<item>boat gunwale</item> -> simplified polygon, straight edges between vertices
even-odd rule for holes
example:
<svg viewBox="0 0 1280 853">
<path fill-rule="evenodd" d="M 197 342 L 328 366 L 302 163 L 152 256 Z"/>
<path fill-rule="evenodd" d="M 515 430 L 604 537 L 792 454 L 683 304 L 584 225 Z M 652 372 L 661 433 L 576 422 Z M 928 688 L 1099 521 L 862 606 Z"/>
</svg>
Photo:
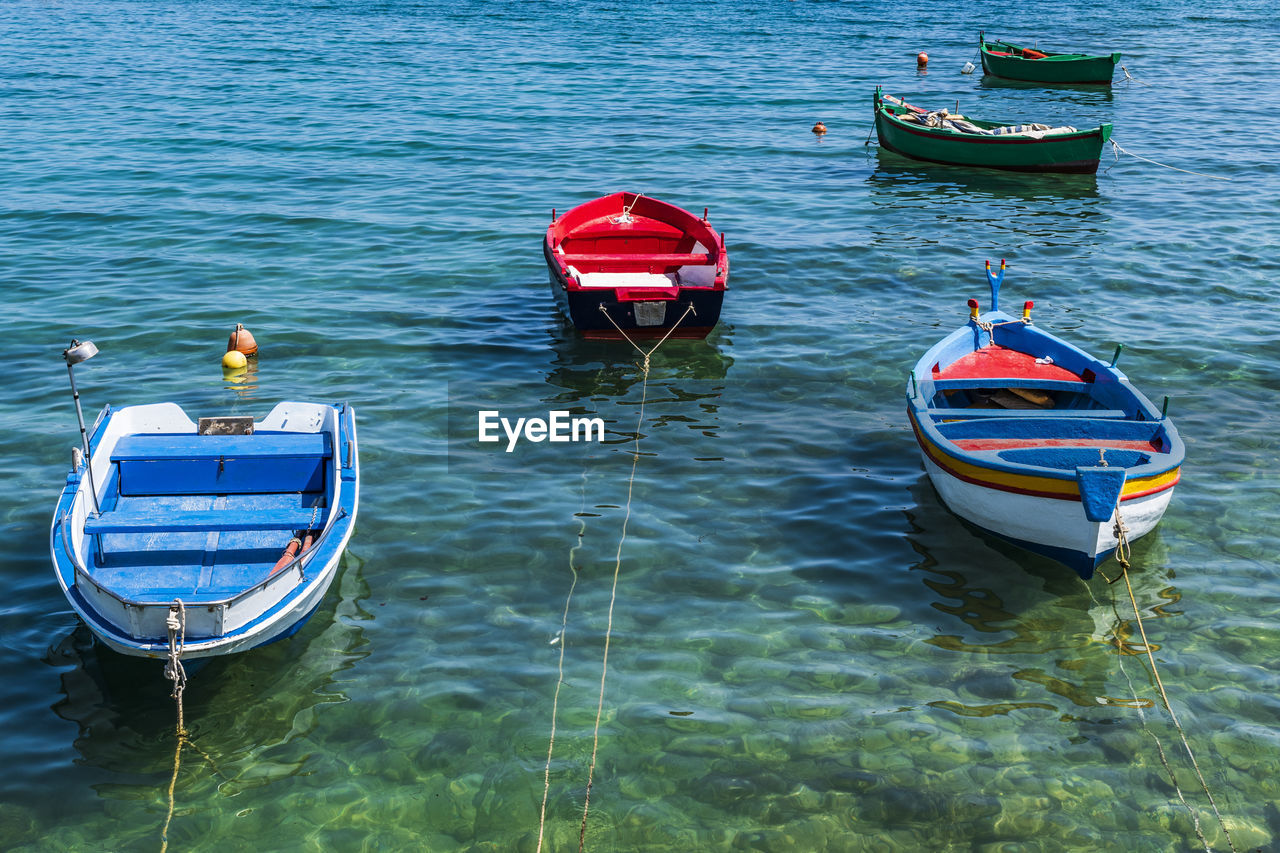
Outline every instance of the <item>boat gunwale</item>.
<svg viewBox="0 0 1280 853">
<path fill-rule="evenodd" d="M 977 456 L 974 452 L 961 449 L 940 433 L 928 417 L 920 417 L 915 406 L 909 406 L 908 412 L 918 444 L 934 463 L 956 478 L 975 485 L 1012 493 L 1077 502 L 1082 501 L 1074 470 L 1052 468 Z M 1180 459 L 1158 467 L 1155 459 L 1138 466 L 1126 467 L 1126 481 L 1120 497 L 1121 502 L 1144 497 L 1174 488 L 1180 481 L 1180 469 L 1184 460 Z M 973 476 L 948 465 L 947 461 L 1012 477 L 1024 478 L 1028 481 L 1020 484 L 998 482 Z M 1037 488 L 1037 482 L 1049 481 L 1063 487 L 1060 492 L 1045 487 Z"/>
<path fill-rule="evenodd" d="M 251 587 L 247 587 L 223 599 L 201 599 L 183 603 L 187 605 L 212 608 L 233 606 L 241 599 L 258 592 L 296 567 L 299 571 L 299 578 L 294 582 L 295 587 L 307 580 L 304 562 L 308 565 L 314 562 L 330 534 L 348 515 L 345 507 L 338 506 L 336 512 L 332 514 L 329 522 L 307 551 L 296 555 L 291 561 Z M 100 592 L 114 599 L 127 607 L 143 608 L 161 606 L 167 607 L 173 602 L 144 601 L 123 596 L 99 579 L 88 569 L 70 547 L 70 537 L 66 534 L 73 514 L 74 502 L 83 493 L 78 490 L 73 500 L 72 508 L 54 523 L 60 528 L 63 551 L 70 560 L 76 581 L 82 578 Z"/>
<path fill-rule="evenodd" d="M 930 127 L 902 120 L 890 107 L 878 101 L 877 106 L 877 116 L 883 115 L 886 119 L 891 120 L 896 128 L 921 136 L 959 141 L 967 143 L 1007 145 L 1031 144 L 1041 145 L 1062 142 L 1078 142 L 1101 134 L 1104 144 L 1110 136 L 1112 123 L 1108 122 L 1093 128 L 1037 137 L 1015 134 L 986 135 L 966 133 L 949 128 Z M 1008 125 L 991 120 L 964 119 L 980 126 L 989 124 L 989 129 Z"/>
<path fill-rule="evenodd" d="M 984 74 L 1022 82 L 1112 86 L 1114 71 L 1122 55 L 1119 51 L 1103 54 L 1063 53 L 1033 49 L 1044 56 L 1030 57 L 993 51 L 991 46 L 1000 45 L 1016 51 L 1023 51 L 1027 49 L 1002 40 L 986 41 L 984 30 L 979 33 L 979 51 Z M 1022 68 L 1027 70 L 1024 76 L 1016 76 Z M 1047 70 L 1043 72 L 1037 70 L 1043 65 Z M 1068 79 L 1053 79 L 1061 76 Z"/>
<path fill-rule="evenodd" d="M 729 273 L 729 259 L 723 233 L 714 228 L 709 221 L 675 204 L 654 197 L 627 191 L 620 191 L 582 202 L 556 217 L 547 227 L 543 242 L 544 257 L 549 269 L 564 289 L 573 292 L 611 292 L 615 294 L 620 290 L 658 289 L 634 285 L 586 287 L 569 274 L 556 253 L 556 247 L 600 221 L 619 215 L 610 206 L 614 199 L 620 200 L 624 210 L 631 210 L 638 206 L 657 209 L 637 211 L 634 216 L 651 220 L 676 230 L 680 238 L 690 238 L 706 247 L 707 262 L 695 266 L 711 266 L 716 271 L 712 285 L 672 283 L 667 289 L 678 289 L 680 294 L 660 301 L 678 301 L 683 291 L 708 292 L 722 292 L 726 290 Z M 638 252 L 630 253 L 601 251 L 579 253 L 606 255 L 633 254 L 637 264 L 649 256 L 672 254 L 661 252 Z M 632 196 L 631 207 L 624 204 L 627 196 Z M 653 215 L 659 211 L 667 216 Z M 712 245 L 706 246 L 708 237 Z"/>
<path fill-rule="evenodd" d="M 956 462 L 998 473 L 1061 481 L 1065 484 L 1075 481 L 1075 470 L 1050 468 L 996 458 L 987 451 L 968 451 L 959 447 L 942 432 L 928 403 L 934 389 L 931 366 L 939 360 L 938 356 L 956 343 L 982 330 L 971 321 L 945 336 L 928 349 L 915 364 L 907 388 L 908 411 L 918 443 L 928 453 L 921 437 Z M 1175 475 L 1172 481 L 1151 489 L 1142 489 L 1142 482 L 1167 476 L 1178 471 L 1185 460 L 1185 446 L 1174 424 L 1158 410 L 1140 390 L 1133 386 L 1119 369 L 1107 364 L 1067 341 L 1028 323 L 1022 327 L 1037 339 L 1053 347 L 1062 347 L 1085 359 L 1097 378 L 1107 377 L 1132 398 L 1144 418 L 1127 417 L 1109 422 L 1150 424 L 1168 440 L 1168 450 L 1151 452 L 1149 461 L 1140 465 L 1126 466 L 1126 492 L 1121 496 L 1124 500 L 1173 488 L 1181 477 Z M 999 323 L 1021 322 L 1002 311 L 990 311 L 980 316 L 980 322 L 1000 329 Z M 1008 491 L 1023 491 L 1022 488 L 979 483 Z M 1043 495 L 1079 500 L 1078 490 L 1075 495 Z M 1017 415 L 1008 417 L 1009 422 L 1023 421 Z M 1053 415 L 1036 415 L 1036 419 L 1049 418 Z M 1076 416 L 1082 422 L 1087 422 L 1088 416 Z M 1006 377 L 992 376 L 993 381 Z M 995 343 L 988 337 L 987 345 Z M 1129 489 L 1131 484 L 1140 488 Z"/>
<path fill-rule="evenodd" d="M 1047 60 L 1062 62 L 1095 61 L 1115 61 L 1120 56 L 1120 52 L 1113 52 L 1109 54 L 1095 54 L 1041 51 L 1037 48 L 1032 48 L 1046 55 L 1036 58 L 1010 54 L 1006 55 L 989 49 L 995 45 L 1001 45 L 1019 51 L 1026 50 L 1022 47 L 1002 40 L 987 41 L 984 37 L 980 36 L 980 48 L 983 53 L 995 56 L 999 59 L 1018 60 L 1028 62 L 1043 63 Z"/>
<path fill-rule="evenodd" d="M 325 492 L 330 511 L 324 528 L 309 549 L 263 579 L 216 600 L 183 601 L 186 606 L 226 614 L 244 605 L 244 601 L 264 592 L 271 584 L 280 584 L 286 588 L 266 606 L 258 609 L 246 621 L 222 633 L 186 640 L 187 650 L 215 655 L 258 632 L 268 633 L 290 609 L 320 588 L 319 597 L 328 588 L 353 530 L 359 494 L 357 446 L 353 409 L 346 403 L 305 403 L 322 412 L 332 412 L 332 426 L 323 425 L 313 432 L 328 434 L 335 447 L 327 462 L 331 483 Z M 81 619 L 107 643 L 123 653 L 147 656 L 168 645 L 161 637 L 137 637 L 96 607 L 82 590 L 89 587 L 126 610 L 143 612 L 169 608 L 174 601 L 143 601 L 123 595 L 93 575 L 75 551 L 73 523 L 78 501 L 87 501 L 86 460 L 81 460 L 80 467 L 69 474 L 57 504 L 50 532 L 50 548 L 56 576 L 63 592 Z M 135 407 L 114 408 L 107 404 L 96 421 L 90 442 L 97 455 L 107 434 L 103 426 L 110 418 Z M 307 617 L 300 616 L 263 641 L 290 634 L 292 626 Z M 308 576 L 308 569 L 319 563 L 321 568 Z M 276 405 L 269 418 L 288 401 Z M 345 441 L 346 453 L 339 452 Z M 173 404 L 142 404 L 148 406 Z"/>
</svg>

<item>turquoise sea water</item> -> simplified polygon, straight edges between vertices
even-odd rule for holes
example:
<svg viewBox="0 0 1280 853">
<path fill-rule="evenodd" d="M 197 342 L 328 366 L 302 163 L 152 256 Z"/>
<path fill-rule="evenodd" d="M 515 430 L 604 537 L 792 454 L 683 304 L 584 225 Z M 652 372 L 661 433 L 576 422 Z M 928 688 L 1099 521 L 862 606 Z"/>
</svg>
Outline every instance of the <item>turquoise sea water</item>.
<svg viewBox="0 0 1280 853">
<path fill-rule="evenodd" d="M 1164 523 L 1135 547 L 1133 586 L 1166 688 L 1237 850 L 1280 845 L 1280 698 L 1277 694 L 1280 504 L 1275 421 L 1266 411 L 1280 384 L 1276 111 L 1280 18 L 1272 2 L 1082 4 L 469 2 L 115 2 L 64 0 L 3 7 L 0 263 L 7 302 L 0 328 L 7 383 L 0 401 L 4 602 L 0 607 L 0 850 L 158 850 L 174 756 L 174 706 L 159 667 L 98 648 L 64 601 L 48 561 L 48 524 L 77 433 L 61 351 L 72 337 L 93 338 L 103 353 L 76 373 L 87 407 L 174 400 L 194 414 L 265 414 L 278 399 L 349 400 L 358 412 L 363 480 L 358 530 L 325 605 L 294 639 L 203 667 L 184 700 L 195 747 L 182 753 L 170 850 L 536 850 L 561 648 L 565 649 L 542 849 L 577 850 L 642 381 L 633 350 L 581 340 L 556 317 L 538 244 L 551 212 L 623 188 L 709 212 L 731 248 L 731 286 L 720 327 L 704 342 L 668 341 L 654 357 L 617 589 L 585 846 L 591 850 L 1182 851 L 1230 848 L 1139 655 L 1118 653 L 1114 636 L 1139 643 L 1126 593 L 974 534 L 942 507 L 922 471 L 901 398 L 911 364 L 985 295 L 982 260 L 1007 258 L 1006 304 L 1034 298 L 1036 322 L 1101 355 L 1124 343 L 1121 365 L 1154 400 L 1168 395 L 1189 456 Z M 1098 177 L 1033 177 L 923 166 L 866 145 L 875 84 L 916 102 L 985 117 L 1091 125 L 1110 120 L 1127 151 L 1228 182 L 1107 155 Z M 1054 48 L 1120 49 L 1135 82 L 1107 89 L 1026 87 L 961 74 L 979 31 Z M 606 418 L 607 442 L 483 449 L 465 439 L 481 405 L 522 417 L 568 408 Z M 255 332 L 263 353 L 251 380 L 224 383 L 217 362 L 236 321 Z"/>
</svg>

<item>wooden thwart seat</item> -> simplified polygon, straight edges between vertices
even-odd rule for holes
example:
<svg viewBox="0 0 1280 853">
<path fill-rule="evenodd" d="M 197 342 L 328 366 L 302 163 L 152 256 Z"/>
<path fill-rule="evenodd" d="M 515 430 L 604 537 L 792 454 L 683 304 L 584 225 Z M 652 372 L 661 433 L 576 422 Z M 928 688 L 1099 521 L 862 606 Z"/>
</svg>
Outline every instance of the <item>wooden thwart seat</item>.
<svg viewBox="0 0 1280 853">
<path fill-rule="evenodd" d="M 997 418 L 1085 418 L 1115 420 L 1128 418 L 1124 410 L 1098 409 L 1006 409 L 984 408 L 930 408 L 927 413 L 935 420 Z"/>
<path fill-rule="evenodd" d="M 249 531 L 256 530 L 304 530 L 314 528 L 323 527 L 328 510 L 297 509 L 217 510 L 192 511 L 161 509 L 150 509 L 142 511 L 115 511 L 88 518 L 85 523 L 85 532 L 90 535 L 174 532 Z"/>
<path fill-rule="evenodd" d="M 1083 381 L 1054 379 L 1043 379 L 1032 377 L 1009 377 L 1005 378 L 985 377 L 967 377 L 947 379 L 931 379 L 935 389 L 941 391 L 993 388 L 1032 388 L 1049 391 L 1064 391 L 1082 393 L 1088 393 L 1094 386 Z"/>
<path fill-rule="evenodd" d="M 112 461 L 150 461 L 231 458 L 262 458 L 307 456 L 330 457 L 329 436 L 325 433 L 294 433 L 243 435 L 144 434 L 123 435 L 116 444 L 111 455 Z"/>
<path fill-rule="evenodd" d="M 120 495 L 125 496 L 192 494 L 275 493 L 322 491 L 333 456 L 330 436 L 325 433 L 258 434 L 250 435 L 139 434 L 122 437 L 112 450 L 111 459 L 118 469 Z"/>
<path fill-rule="evenodd" d="M 639 253 L 608 254 L 602 253 L 569 253 L 556 255 L 560 260 L 567 264 L 591 264 L 595 263 L 618 264 L 700 265 L 708 265 L 714 263 L 714 257 L 708 253 Z"/>
</svg>

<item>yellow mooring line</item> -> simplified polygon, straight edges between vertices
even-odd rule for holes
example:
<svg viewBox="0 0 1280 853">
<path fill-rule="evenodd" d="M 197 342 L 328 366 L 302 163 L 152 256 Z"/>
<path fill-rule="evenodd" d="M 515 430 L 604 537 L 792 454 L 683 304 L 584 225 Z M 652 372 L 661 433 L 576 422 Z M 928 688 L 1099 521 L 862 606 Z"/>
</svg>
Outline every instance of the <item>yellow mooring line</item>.
<svg viewBox="0 0 1280 853">
<path fill-rule="evenodd" d="M 594 723 L 592 746 L 579 839 L 579 853 L 584 850 L 594 772 L 597 761 L 600 722 L 602 715 L 613 620 L 622 556 L 631 510 L 634 481 L 638 463 L 641 431 L 643 424 L 651 357 L 691 312 L 696 314 L 690 302 L 682 316 L 648 352 L 641 348 L 621 329 L 603 304 L 599 308 L 622 337 L 642 355 L 642 397 L 636 423 L 632 465 L 629 477 L 623 523 L 617 549 L 609 603 L 597 711 Z M 563 661 L 569 606 L 577 580 L 577 571 L 573 565 L 574 554 L 581 545 L 586 523 L 581 523 L 577 544 L 570 551 L 570 566 L 573 578 L 566 601 L 560 636 L 560 660 L 553 709 L 553 717 L 544 780 L 544 791 L 540 815 L 537 851 L 541 853 L 543 847 L 550 772 L 555 736 L 555 721 L 560 687 L 563 682 Z"/>
<path fill-rule="evenodd" d="M 1163 704 L 1178 733 L 1191 764 L 1227 841 L 1229 849 L 1236 853 L 1234 842 L 1198 764 L 1182 726 L 1170 702 L 1156 663 L 1136 599 L 1129 576 L 1130 545 L 1127 538 L 1127 530 L 1117 506 L 1115 531 L 1117 538 L 1115 556 L 1122 569 L 1121 576 L 1109 579 L 1104 573 L 1098 572 L 1111 586 L 1123 577 L 1146 655 Z M 1207 852 L 1212 850 L 1203 834 L 1198 817 L 1185 799 L 1158 739 L 1148 730 L 1156 744 L 1161 761 L 1179 798 L 1192 817 L 1196 834 Z M 1117 633 L 1116 642 L 1123 657 L 1123 642 Z M 1119 621 L 1118 609 L 1113 595 L 1112 607 Z M 1139 708 L 1145 730 L 1145 717 Z M 1134 691 L 1134 702 L 1139 702 Z"/>
</svg>

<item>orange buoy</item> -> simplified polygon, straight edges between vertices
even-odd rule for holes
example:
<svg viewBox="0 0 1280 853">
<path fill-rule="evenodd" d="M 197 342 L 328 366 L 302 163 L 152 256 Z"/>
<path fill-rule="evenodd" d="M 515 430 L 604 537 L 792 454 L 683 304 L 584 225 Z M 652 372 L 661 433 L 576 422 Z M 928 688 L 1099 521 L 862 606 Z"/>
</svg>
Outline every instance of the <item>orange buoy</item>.
<svg viewBox="0 0 1280 853">
<path fill-rule="evenodd" d="M 813 133 L 820 136 L 827 133 L 827 128 L 822 121 L 818 121 L 812 128 Z"/>
<path fill-rule="evenodd" d="M 917 65 L 921 67 L 926 66 L 928 62 L 928 55 L 924 52 L 920 52 L 917 56 Z"/>
<path fill-rule="evenodd" d="M 248 357 L 255 357 L 258 352 L 258 346 L 252 334 L 244 328 L 242 324 L 237 323 L 235 329 L 230 335 L 227 348 L 227 352 L 237 351 Z"/>
</svg>

